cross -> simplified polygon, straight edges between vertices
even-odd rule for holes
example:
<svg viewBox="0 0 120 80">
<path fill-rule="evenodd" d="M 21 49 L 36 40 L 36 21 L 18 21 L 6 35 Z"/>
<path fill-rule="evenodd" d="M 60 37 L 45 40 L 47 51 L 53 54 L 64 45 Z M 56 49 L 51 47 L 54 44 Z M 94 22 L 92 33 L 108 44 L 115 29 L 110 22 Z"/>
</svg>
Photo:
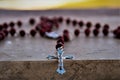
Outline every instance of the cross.
<svg viewBox="0 0 120 80">
<path fill-rule="evenodd" d="M 63 59 L 73 59 L 73 56 L 63 56 L 64 52 L 64 51 L 63 47 L 60 47 L 56 49 L 57 53 L 57 56 L 54 56 L 48 55 L 47 59 L 48 57 L 49 61 L 51 59 L 57 59 L 58 61 L 58 67 L 56 71 L 60 74 L 62 75 L 63 74 L 66 72 L 64 68 Z"/>
</svg>

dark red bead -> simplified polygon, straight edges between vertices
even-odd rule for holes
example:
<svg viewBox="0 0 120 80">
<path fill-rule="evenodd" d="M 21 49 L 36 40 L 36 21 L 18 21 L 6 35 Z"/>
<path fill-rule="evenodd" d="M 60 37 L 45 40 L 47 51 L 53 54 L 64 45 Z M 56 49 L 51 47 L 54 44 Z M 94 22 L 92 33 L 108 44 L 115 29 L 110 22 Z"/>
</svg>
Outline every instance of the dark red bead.
<svg viewBox="0 0 120 80">
<path fill-rule="evenodd" d="M 101 25 L 100 23 L 96 23 L 95 26 L 96 29 L 100 29 Z"/>
<path fill-rule="evenodd" d="M 38 31 L 40 30 L 41 26 L 42 25 L 38 24 L 35 26 L 35 30 Z"/>
<path fill-rule="evenodd" d="M 64 42 L 63 38 L 59 38 L 57 41 L 57 44 L 60 43 L 64 44 Z"/>
<path fill-rule="evenodd" d="M 35 36 L 37 32 L 33 29 L 30 30 L 30 34 L 32 37 L 36 37 Z"/>
<path fill-rule="evenodd" d="M 77 24 L 77 20 L 73 20 L 72 22 L 73 26 L 76 26 Z"/>
<path fill-rule="evenodd" d="M 91 22 L 87 22 L 86 25 L 87 28 L 91 28 L 92 27 L 92 23 Z"/>
<path fill-rule="evenodd" d="M 89 36 L 91 32 L 89 28 L 87 28 L 87 30 L 86 28 L 84 32 L 86 36 L 87 38 Z"/>
<path fill-rule="evenodd" d="M 84 22 L 83 21 L 79 21 L 79 23 L 78 23 L 80 27 L 83 27 L 84 26 Z"/>
<path fill-rule="evenodd" d="M 20 30 L 19 33 L 20 36 L 23 37 L 25 36 L 26 32 L 24 30 Z"/>
<path fill-rule="evenodd" d="M 63 32 L 63 34 L 69 33 L 69 32 L 66 28 Z"/>
<path fill-rule="evenodd" d="M 40 20 L 43 20 L 43 16 L 42 17 L 41 15 Z"/>
<path fill-rule="evenodd" d="M 0 41 L 5 39 L 5 34 L 2 32 L 0 32 Z"/>
<path fill-rule="evenodd" d="M 4 26 L 0 25 L 0 31 L 3 30 L 3 27 Z"/>
<path fill-rule="evenodd" d="M 0 35 L 0 42 L 2 39 L 2 35 Z"/>
<path fill-rule="evenodd" d="M 70 24 L 71 21 L 70 18 L 67 18 L 66 20 L 66 24 Z"/>
<path fill-rule="evenodd" d="M 16 32 L 15 28 L 11 28 L 9 32 L 11 36 L 14 36 Z"/>
<path fill-rule="evenodd" d="M 120 29 L 118 29 L 116 34 L 116 38 L 120 39 Z"/>
<path fill-rule="evenodd" d="M 117 29 L 113 30 L 114 37 L 115 35 L 116 37 L 117 31 Z"/>
<path fill-rule="evenodd" d="M 63 44 L 59 43 L 56 45 L 56 49 L 57 49 L 63 46 Z"/>
<path fill-rule="evenodd" d="M 40 29 L 39 26 L 36 26 L 35 29 L 37 31 L 41 30 Z"/>
<path fill-rule="evenodd" d="M 3 24 L 4 29 L 7 29 L 8 28 L 8 24 L 6 23 Z"/>
<path fill-rule="evenodd" d="M 64 41 L 66 42 L 70 41 L 69 34 L 63 34 Z"/>
<path fill-rule="evenodd" d="M 104 28 L 103 31 L 102 31 L 104 36 L 108 36 L 109 32 L 110 31 L 106 28 Z"/>
<path fill-rule="evenodd" d="M 46 33 L 45 29 L 40 29 L 39 33 L 41 37 L 44 37 L 45 35 L 45 31 Z"/>
<path fill-rule="evenodd" d="M 51 32 L 52 30 L 52 26 L 48 24 L 45 24 L 47 25 L 43 27 L 46 31 L 47 32 Z"/>
<path fill-rule="evenodd" d="M 113 31 L 113 33 L 115 37 L 116 38 L 120 39 L 120 27 L 118 25 L 118 28 Z"/>
<path fill-rule="evenodd" d="M 2 39 L 2 35 L 0 35 L 0 41 L 4 40 Z"/>
<path fill-rule="evenodd" d="M 22 22 L 20 21 L 17 22 L 18 27 L 21 27 L 22 26 Z"/>
<path fill-rule="evenodd" d="M 8 32 L 9 34 L 8 30 L 4 29 L 3 31 L 5 34 L 5 36 L 8 36 Z"/>
<path fill-rule="evenodd" d="M 63 21 L 63 17 L 59 17 L 58 20 L 61 24 Z"/>
<path fill-rule="evenodd" d="M 47 29 L 47 32 L 52 32 L 52 29 L 48 28 L 50 29 Z"/>
<path fill-rule="evenodd" d="M 113 30 L 114 37 L 115 35 L 116 37 L 118 30 L 120 30 L 120 27 L 118 25 L 118 28 Z"/>
<path fill-rule="evenodd" d="M 105 29 L 109 29 L 109 25 L 107 24 L 106 24 L 102 27 Z"/>
<path fill-rule="evenodd" d="M 60 22 L 60 20 L 59 22 L 60 16 L 59 18 L 55 17 L 54 16 L 51 20 L 49 17 L 48 22 L 52 24 L 53 23 Z"/>
<path fill-rule="evenodd" d="M 75 36 L 79 36 L 80 32 L 80 30 L 79 29 L 75 29 L 74 34 Z"/>
<path fill-rule="evenodd" d="M 30 24 L 33 25 L 35 24 L 35 19 L 31 18 L 29 21 Z"/>
<path fill-rule="evenodd" d="M 10 22 L 9 26 L 13 28 L 15 25 L 15 23 L 14 22 Z"/>
<path fill-rule="evenodd" d="M 93 31 L 93 35 L 97 37 L 99 34 L 99 30 L 98 29 L 94 29 Z"/>
<path fill-rule="evenodd" d="M 59 24 L 58 23 L 54 23 L 55 27 L 58 28 L 59 28 Z"/>
<path fill-rule="evenodd" d="M 64 41 L 64 40 L 63 36 L 59 36 L 58 39 L 59 40 L 60 39 Z"/>
<path fill-rule="evenodd" d="M 119 31 L 120 27 L 119 25 L 117 29 L 118 29 Z"/>
<path fill-rule="evenodd" d="M 41 16 L 40 19 L 42 22 L 46 17 L 45 16 Z"/>
</svg>

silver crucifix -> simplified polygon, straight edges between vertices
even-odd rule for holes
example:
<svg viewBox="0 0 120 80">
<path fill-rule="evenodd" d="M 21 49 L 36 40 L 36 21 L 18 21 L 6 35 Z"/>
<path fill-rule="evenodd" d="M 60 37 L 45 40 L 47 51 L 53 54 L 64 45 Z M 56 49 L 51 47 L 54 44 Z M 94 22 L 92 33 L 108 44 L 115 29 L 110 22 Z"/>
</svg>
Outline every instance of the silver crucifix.
<svg viewBox="0 0 120 80">
<path fill-rule="evenodd" d="M 60 47 L 56 49 L 57 51 L 57 58 L 56 56 L 52 56 L 50 55 L 46 58 L 51 59 L 58 59 L 58 67 L 56 71 L 60 74 L 64 74 L 66 72 L 64 68 L 63 59 L 73 59 L 73 56 L 65 56 L 63 57 L 64 50 L 62 45 L 61 47 Z"/>
</svg>

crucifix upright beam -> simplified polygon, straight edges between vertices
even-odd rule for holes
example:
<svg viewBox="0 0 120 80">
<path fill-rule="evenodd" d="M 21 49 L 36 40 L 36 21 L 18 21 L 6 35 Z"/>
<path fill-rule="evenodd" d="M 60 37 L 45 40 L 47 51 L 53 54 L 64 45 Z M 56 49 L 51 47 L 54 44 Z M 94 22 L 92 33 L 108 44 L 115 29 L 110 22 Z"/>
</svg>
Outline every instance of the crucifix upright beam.
<svg viewBox="0 0 120 80">
<path fill-rule="evenodd" d="M 73 59 L 73 56 L 63 56 L 64 52 L 64 50 L 63 46 L 58 46 L 60 47 L 56 48 L 57 54 L 57 56 L 53 56 L 49 55 L 47 58 L 50 60 L 51 59 L 57 59 L 58 61 L 58 67 L 56 71 L 60 74 L 62 75 L 63 74 L 66 72 L 64 68 L 63 60 L 66 59 Z"/>
</svg>

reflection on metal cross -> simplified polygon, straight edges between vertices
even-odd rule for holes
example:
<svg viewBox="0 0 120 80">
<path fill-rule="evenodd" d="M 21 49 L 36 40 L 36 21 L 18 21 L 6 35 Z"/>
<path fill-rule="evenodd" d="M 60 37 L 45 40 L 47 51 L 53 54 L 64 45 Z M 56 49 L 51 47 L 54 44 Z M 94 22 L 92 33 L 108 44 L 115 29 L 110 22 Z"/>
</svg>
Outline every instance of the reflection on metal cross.
<svg viewBox="0 0 120 80">
<path fill-rule="evenodd" d="M 65 56 L 63 57 L 64 50 L 63 47 L 60 47 L 56 49 L 57 51 L 57 57 L 49 55 L 47 58 L 50 59 L 58 59 L 58 69 L 56 71 L 60 74 L 62 74 L 66 72 L 64 68 L 63 59 L 73 59 L 73 56 Z"/>
</svg>

